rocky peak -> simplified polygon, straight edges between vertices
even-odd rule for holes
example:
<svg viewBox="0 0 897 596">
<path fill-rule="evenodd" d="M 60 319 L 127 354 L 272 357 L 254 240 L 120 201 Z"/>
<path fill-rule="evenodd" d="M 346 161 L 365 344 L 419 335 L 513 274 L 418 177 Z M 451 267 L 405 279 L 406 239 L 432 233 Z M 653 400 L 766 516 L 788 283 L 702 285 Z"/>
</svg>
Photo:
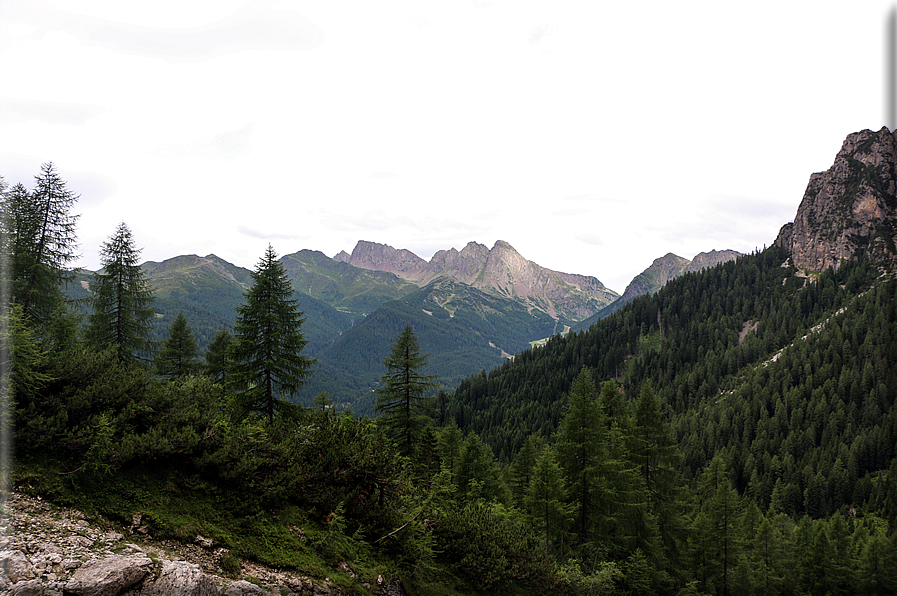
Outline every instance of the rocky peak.
<svg viewBox="0 0 897 596">
<path fill-rule="evenodd" d="M 552 271 L 524 258 L 507 241 L 499 240 L 490 248 L 475 242 L 470 242 L 460 251 L 453 248 L 436 252 L 428 263 L 407 250 L 397 250 L 389 246 L 361 241 L 353 250 L 349 263 L 360 268 L 391 272 L 403 279 L 422 286 L 440 277 L 447 277 L 485 292 L 509 298 L 557 318 L 581 320 L 590 316 L 617 298 L 617 294 L 606 288 L 594 277 Z"/>
<path fill-rule="evenodd" d="M 793 263 L 797 268 L 820 271 L 830 267 L 838 267 L 842 259 L 849 259 L 861 251 L 875 261 L 882 262 L 893 268 L 897 259 L 894 238 L 897 225 L 897 139 L 886 127 L 876 132 L 865 130 L 848 135 L 828 171 L 812 174 L 794 221 L 783 226 L 775 242 L 791 252 Z"/>
<path fill-rule="evenodd" d="M 333 261 L 345 263 L 349 263 L 351 259 L 351 255 L 343 250 L 337 254 L 333 257 Z"/>
<path fill-rule="evenodd" d="M 410 251 L 403 249 L 396 249 L 391 246 L 367 241 L 359 241 L 353 250 L 348 263 L 356 267 L 370 270 L 391 272 L 401 277 L 413 277 L 426 267 L 427 262 Z"/>
<path fill-rule="evenodd" d="M 703 252 L 696 255 L 691 261 L 688 266 L 688 272 L 696 272 L 713 267 L 721 263 L 731 261 L 743 255 L 735 250 L 721 250 L 719 251 L 714 249 L 709 252 Z"/>
</svg>

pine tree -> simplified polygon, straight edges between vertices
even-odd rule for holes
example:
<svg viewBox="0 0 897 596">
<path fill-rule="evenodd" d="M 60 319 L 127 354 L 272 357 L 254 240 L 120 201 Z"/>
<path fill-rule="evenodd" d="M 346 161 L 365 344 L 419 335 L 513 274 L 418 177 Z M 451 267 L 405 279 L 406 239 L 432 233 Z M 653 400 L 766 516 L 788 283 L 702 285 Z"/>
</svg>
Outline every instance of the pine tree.
<svg viewBox="0 0 897 596">
<path fill-rule="evenodd" d="M 183 313 L 179 313 L 169 328 L 169 336 L 155 360 L 155 364 L 158 374 L 172 378 L 179 378 L 196 373 L 199 369 L 198 352 L 197 343 L 191 329 L 188 325 Z"/>
<path fill-rule="evenodd" d="M 421 355 L 418 341 L 413 329 L 409 323 L 396 339 L 388 357 L 383 360 L 387 373 L 380 377 L 383 386 L 376 389 L 377 397 L 375 411 L 381 414 L 380 422 L 398 445 L 400 454 L 412 456 L 418 430 L 428 416 L 429 391 L 436 386 L 435 376 L 422 374 L 421 370 L 427 365 L 428 355 Z"/>
<path fill-rule="evenodd" d="M 125 365 L 147 360 L 155 349 L 155 344 L 150 338 L 153 330 L 152 321 L 155 316 L 153 306 L 154 294 L 145 278 L 139 263 L 140 250 L 136 248 L 131 231 L 125 223 L 121 221 L 112 237 L 101 245 L 100 253 L 102 269 L 96 273 L 92 287 L 91 304 L 94 310 L 89 316 L 85 337 L 88 343 L 97 348 L 104 349 L 113 345 L 117 360 Z"/>
<path fill-rule="evenodd" d="M 301 330 L 304 319 L 290 281 L 273 248 L 269 245 L 252 276 L 253 284 L 245 296 L 245 302 L 238 307 L 234 328 L 235 341 L 233 351 L 233 379 L 241 394 L 240 402 L 242 413 L 261 412 L 272 422 L 276 412 L 292 412 L 296 410 L 283 398 L 297 395 L 301 386 L 312 373 L 312 364 L 316 360 L 300 355 L 307 343 Z"/>
</svg>

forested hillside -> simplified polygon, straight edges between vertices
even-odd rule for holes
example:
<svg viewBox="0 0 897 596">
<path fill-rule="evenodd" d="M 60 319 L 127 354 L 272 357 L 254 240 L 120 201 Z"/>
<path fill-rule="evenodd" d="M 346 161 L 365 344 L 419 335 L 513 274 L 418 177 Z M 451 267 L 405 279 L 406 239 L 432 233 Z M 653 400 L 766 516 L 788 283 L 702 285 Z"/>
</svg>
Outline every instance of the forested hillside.
<svg viewBox="0 0 897 596">
<path fill-rule="evenodd" d="M 332 396 L 318 391 L 306 408 L 291 401 L 318 367 L 340 374 L 326 359 L 312 359 L 302 311 L 286 269 L 271 245 L 248 277 L 233 315 L 233 330 L 216 334 L 203 355 L 185 317 L 175 317 L 160 345 L 154 345 L 157 306 L 130 230 L 123 221 L 101 248 L 102 267 L 85 296 L 86 322 L 78 323 L 79 308 L 61 289 L 78 276 L 66 268 L 76 238 L 71 196 L 49 163 L 34 190 L 2 187 L 3 247 L 14 266 L 3 268 L 2 332 L 4 425 L 15 435 L 16 460 L 0 474 L 17 488 L 123 526 L 139 513 L 147 531 L 160 538 L 192 542 L 199 533 L 221 547 L 214 563 L 221 574 L 242 576 L 241 559 L 303 571 L 348 594 L 371 594 L 381 576 L 398 580 L 408 594 L 854 594 L 897 593 L 897 408 L 897 283 L 890 264 L 861 253 L 821 272 L 795 269 L 789 250 L 782 244 L 672 281 L 581 332 L 554 336 L 542 347 L 520 351 L 512 361 L 464 379 L 453 395 L 439 394 L 428 364 L 454 353 L 484 349 L 483 328 L 493 333 L 511 317 L 521 329 L 538 331 L 556 323 L 522 311 L 496 313 L 495 297 L 440 281 L 402 300 L 383 304 L 339 344 L 341 359 L 354 359 L 359 374 L 377 375 L 366 327 L 395 336 L 379 377 L 373 418 L 332 410 Z M 490 347 L 498 352 L 525 342 L 523 331 Z M 422 339 L 452 328 L 460 331 L 428 344 Z"/>
</svg>

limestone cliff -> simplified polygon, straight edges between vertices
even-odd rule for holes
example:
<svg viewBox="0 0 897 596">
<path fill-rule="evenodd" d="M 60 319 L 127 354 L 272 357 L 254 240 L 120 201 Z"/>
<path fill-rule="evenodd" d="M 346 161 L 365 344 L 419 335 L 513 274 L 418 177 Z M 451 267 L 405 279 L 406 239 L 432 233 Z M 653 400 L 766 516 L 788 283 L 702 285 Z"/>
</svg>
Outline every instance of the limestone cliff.
<svg viewBox="0 0 897 596">
<path fill-rule="evenodd" d="M 794 221 L 783 226 L 775 243 L 790 250 L 793 264 L 800 269 L 820 271 L 830 267 L 838 267 L 840 261 L 861 253 L 893 270 L 897 261 L 894 239 L 897 222 L 897 140 L 886 127 L 876 132 L 865 130 L 848 135 L 830 168 L 826 171 L 812 174 Z"/>
</svg>

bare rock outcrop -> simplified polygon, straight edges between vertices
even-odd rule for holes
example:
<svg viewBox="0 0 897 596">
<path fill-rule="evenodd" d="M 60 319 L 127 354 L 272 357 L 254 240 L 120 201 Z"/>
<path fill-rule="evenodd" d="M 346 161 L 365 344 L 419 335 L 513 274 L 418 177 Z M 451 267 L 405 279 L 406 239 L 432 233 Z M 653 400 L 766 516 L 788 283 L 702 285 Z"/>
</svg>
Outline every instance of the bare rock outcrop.
<svg viewBox="0 0 897 596">
<path fill-rule="evenodd" d="M 837 268 L 842 259 L 850 259 L 859 251 L 888 268 L 893 268 L 897 258 L 894 241 L 897 230 L 897 139 L 886 127 L 876 132 L 865 130 L 848 135 L 830 168 L 824 172 L 812 174 L 794 221 L 783 226 L 775 243 L 791 251 L 792 264 L 801 269 L 820 271 L 832 267 Z"/>
<path fill-rule="evenodd" d="M 144 579 L 151 574 L 154 565 L 151 558 L 144 556 L 121 556 L 113 555 L 100 559 L 89 561 L 80 567 L 65 585 L 64 594 L 75 596 L 116 596 Z"/>
<path fill-rule="evenodd" d="M 248 581 L 225 578 L 217 562 L 227 551 L 198 536 L 198 544 L 191 544 L 152 540 L 139 529 L 145 527 L 142 517 L 135 516 L 134 528 L 117 530 L 101 529 L 78 510 L 56 507 L 38 498 L 11 492 L 0 517 L 0 596 L 158 596 L 181 595 L 189 596 L 248 595 L 281 596 L 336 596 L 345 592 L 328 580 L 311 579 L 294 572 L 272 569 L 246 560 L 242 566 L 244 576 L 263 583 L 264 587 Z M 373 587 L 359 578 L 359 586 L 373 593 L 383 593 L 384 586 Z"/>
<path fill-rule="evenodd" d="M 163 564 L 160 575 L 152 585 L 142 593 L 142 596 L 164 596 L 175 594 L 186 596 L 218 596 L 220 590 L 212 578 L 203 573 L 199 565 L 183 561 L 168 561 Z"/>
</svg>

